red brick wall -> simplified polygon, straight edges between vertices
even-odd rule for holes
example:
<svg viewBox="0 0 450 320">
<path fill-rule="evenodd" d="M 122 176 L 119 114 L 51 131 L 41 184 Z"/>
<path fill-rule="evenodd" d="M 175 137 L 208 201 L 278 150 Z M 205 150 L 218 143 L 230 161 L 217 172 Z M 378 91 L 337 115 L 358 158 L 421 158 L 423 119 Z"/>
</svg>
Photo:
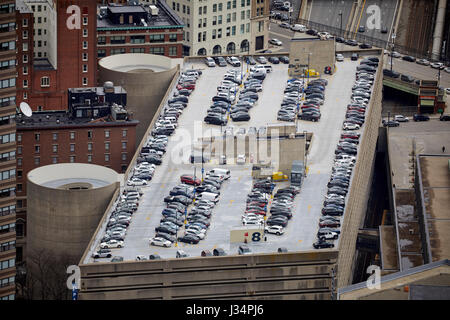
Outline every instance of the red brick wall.
<svg viewBox="0 0 450 320">
<path fill-rule="evenodd" d="M 70 156 L 75 155 L 75 162 L 84 163 L 88 163 L 88 154 L 92 155 L 92 164 L 95 164 L 109 167 L 117 172 L 122 173 L 122 165 L 127 166 L 134 155 L 136 142 L 136 124 L 125 126 L 108 126 L 71 128 L 50 129 L 22 130 L 18 127 L 17 134 L 22 136 L 17 138 L 17 159 L 22 159 L 22 165 L 17 160 L 17 171 L 22 170 L 22 178 L 17 177 L 17 184 L 22 184 L 22 191 L 17 191 L 17 196 L 22 197 L 26 196 L 26 177 L 29 171 L 41 166 L 53 164 L 52 157 L 58 156 L 58 163 L 65 163 L 70 162 Z M 105 142 L 110 142 L 110 147 L 109 151 L 105 150 Z M 110 158 L 109 162 L 105 161 L 105 153 L 110 153 Z M 40 157 L 40 164 L 35 166 L 35 157 Z M 70 144 L 75 144 L 75 148 L 74 152 L 70 152 Z M 105 131 L 110 130 L 110 137 L 105 139 Z M 70 139 L 70 132 L 75 132 L 75 140 Z M 40 146 L 40 152 L 36 154 L 35 149 L 36 144 Z M 126 161 L 122 161 L 122 152 L 127 154 Z M 40 137 L 39 141 L 35 141 L 35 133 L 39 133 Z M 58 145 L 57 153 L 53 153 L 53 145 Z M 127 137 L 122 137 L 122 130 L 127 130 Z M 122 147 L 122 142 L 127 142 L 127 147 L 124 151 Z M 92 139 L 88 139 L 88 130 L 92 131 Z M 88 143 L 92 142 L 92 151 L 88 151 Z M 57 140 L 53 140 L 53 133 L 58 133 Z M 19 155 L 20 148 L 22 149 Z"/>
</svg>

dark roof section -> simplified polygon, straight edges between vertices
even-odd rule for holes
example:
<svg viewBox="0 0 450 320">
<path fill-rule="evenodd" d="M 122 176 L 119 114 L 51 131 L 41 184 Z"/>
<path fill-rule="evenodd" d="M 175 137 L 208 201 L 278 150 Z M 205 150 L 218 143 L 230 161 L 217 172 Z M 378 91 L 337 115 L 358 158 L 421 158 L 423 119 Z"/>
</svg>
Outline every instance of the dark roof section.
<svg viewBox="0 0 450 320">
<path fill-rule="evenodd" d="M 47 58 L 34 58 L 33 61 L 33 66 L 35 70 L 55 70 L 54 66 L 51 64 Z"/>
<path fill-rule="evenodd" d="M 161 29 L 169 27 L 174 28 L 184 28 L 184 23 L 172 9 L 163 1 L 158 0 L 154 5 L 158 8 L 158 15 L 154 16 L 150 14 L 150 7 L 142 4 L 138 5 L 108 5 L 108 10 L 113 14 L 130 13 L 142 16 L 143 12 L 147 18 L 145 20 L 146 26 L 139 22 L 131 24 L 127 23 L 122 24 L 114 23 L 108 16 L 101 19 L 97 16 L 97 28 L 99 31 L 122 30 L 134 30 L 157 29 Z M 104 5 L 98 5 L 98 9 Z"/>
<path fill-rule="evenodd" d="M 121 126 L 136 125 L 140 122 L 137 120 L 115 121 L 111 116 L 99 118 L 93 120 L 89 118 L 76 118 L 71 116 L 71 114 L 65 111 L 45 111 L 43 112 L 33 112 L 32 117 L 27 117 L 20 115 L 16 117 L 16 122 L 17 130 L 36 129 L 55 129 L 83 127 Z"/>
</svg>

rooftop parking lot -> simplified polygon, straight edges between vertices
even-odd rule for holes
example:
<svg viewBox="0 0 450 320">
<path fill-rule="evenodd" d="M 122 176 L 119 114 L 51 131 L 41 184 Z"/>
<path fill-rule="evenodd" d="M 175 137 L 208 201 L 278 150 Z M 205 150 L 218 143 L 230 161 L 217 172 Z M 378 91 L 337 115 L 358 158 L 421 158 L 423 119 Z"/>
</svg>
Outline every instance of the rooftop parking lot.
<svg viewBox="0 0 450 320">
<path fill-rule="evenodd" d="M 205 172 L 218 167 L 230 170 L 232 176 L 222 184 L 219 200 L 212 212 L 211 223 L 205 238 L 197 244 L 178 243 L 166 248 L 149 245 L 149 239 L 155 236 L 155 230 L 163 216 L 161 212 L 166 206 L 163 200 L 175 186 L 180 184 L 180 176 L 184 174 L 194 175 L 202 179 L 201 162 L 194 165 L 188 161 L 192 148 L 192 142 L 203 136 L 219 135 L 222 130 L 220 126 L 205 124 L 203 120 L 220 83 L 228 70 L 233 69 L 247 71 L 246 64 L 241 68 L 234 68 L 230 66 L 209 68 L 200 62 L 186 64 L 189 68 L 202 69 L 202 74 L 196 83 L 196 88 L 189 97 L 189 102 L 178 120 L 178 127 L 170 138 L 161 165 L 157 166 L 152 179 L 147 185 L 141 187 L 143 194 L 140 199 L 138 209 L 134 212 L 124 240 L 123 247 L 112 249 L 112 256 L 121 256 L 126 260 L 134 260 L 139 255 L 157 254 L 162 258 L 175 258 L 177 250 L 181 249 L 191 256 L 200 256 L 203 250 L 224 249 L 227 254 L 237 254 L 238 246 L 243 243 L 230 243 L 230 230 L 242 227 L 241 218 L 246 206 L 246 198 L 252 187 L 251 165 L 248 161 L 243 165 L 239 165 L 230 160 L 227 165 L 218 165 L 215 160 L 204 164 Z M 249 242 L 248 246 L 253 253 L 276 252 L 278 248 L 284 247 L 291 251 L 311 250 L 313 244 L 317 239 L 318 224 L 335 156 L 334 152 L 340 137 L 347 106 L 350 103 L 356 68 L 359 62 L 347 60 L 338 63 L 337 71 L 334 75 L 325 77 L 328 81 L 324 104 L 320 107 L 321 117 L 319 122 L 298 120 L 296 132 L 313 132 L 312 142 L 307 161 L 307 177 L 304 181 L 300 192 L 295 198 L 292 218 L 282 236 L 267 234 L 267 241 Z M 233 126 L 235 134 L 240 128 L 258 127 L 281 122 L 277 120 L 277 113 L 281 104 L 288 77 L 286 64 L 272 65 L 273 70 L 265 79 L 257 103 L 250 111 L 251 120 L 247 122 L 234 122 L 230 119 L 227 126 Z M 104 231 L 104 227 L 96 237 L 94 250 L 97 250 Z M 276 188 L 288 186 L 290 182 L 278 182 Z M 92 263 L 91 252 L 85 258 Z M 184 234 L 181 226 L 177 236 Z M 100 257 L 97 261 L 111 261 Z"/>
</svg>

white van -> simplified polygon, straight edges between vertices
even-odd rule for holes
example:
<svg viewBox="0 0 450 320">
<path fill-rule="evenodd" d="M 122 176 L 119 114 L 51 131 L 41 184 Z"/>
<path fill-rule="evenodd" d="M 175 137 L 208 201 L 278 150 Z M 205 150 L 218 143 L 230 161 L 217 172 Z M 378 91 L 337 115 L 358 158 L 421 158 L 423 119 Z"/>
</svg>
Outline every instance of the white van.
<svg viewBox="0 0 450 320">
<path fill-rule="evenodd" d="M 230 170 L 218 168 L 215 168 L 209 171 L 210 174 L 220 175 L 223 175 L 225 180 L 230 178 Z"/>
<path fill-rule="evenodd" d="M 304 25 L 299 24 L 295 24 L 291 26 L 291 30 L 294 31 L 302 32 L 306 32 L 306 28 L 307 29 Z"/>
<path fill-rule="evenodd" d="M 201 196 L 196 199 L 204 200 L 213 201 L 211 202 L 217 203 L 219 200 L 219 195 L 217 194 L 212 193 L 208 192 L 203 192 L 199 195 Z"/>
</svg>

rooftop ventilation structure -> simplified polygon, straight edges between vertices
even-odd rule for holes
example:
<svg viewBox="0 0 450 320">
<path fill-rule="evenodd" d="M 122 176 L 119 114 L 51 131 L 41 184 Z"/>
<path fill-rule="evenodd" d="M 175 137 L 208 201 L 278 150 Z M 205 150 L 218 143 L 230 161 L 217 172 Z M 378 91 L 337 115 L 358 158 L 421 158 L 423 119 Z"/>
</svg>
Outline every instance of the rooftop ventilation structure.
<svg viewBox="0 0 450 320">
<path fill-rule="evenodd" d="M 115 103 L 111 106 L 111 114 L 112 118 L 116 121 L 126 121 L 127 117 L 127 113 L 126 109 L 122 106 Z"/>
<path fill-rule="evenodd" d="M 154 5 L 150 5 L 149 7 L 151 16 L 157 16 L 159 13 L 159 9 Z"/>
</svg>

